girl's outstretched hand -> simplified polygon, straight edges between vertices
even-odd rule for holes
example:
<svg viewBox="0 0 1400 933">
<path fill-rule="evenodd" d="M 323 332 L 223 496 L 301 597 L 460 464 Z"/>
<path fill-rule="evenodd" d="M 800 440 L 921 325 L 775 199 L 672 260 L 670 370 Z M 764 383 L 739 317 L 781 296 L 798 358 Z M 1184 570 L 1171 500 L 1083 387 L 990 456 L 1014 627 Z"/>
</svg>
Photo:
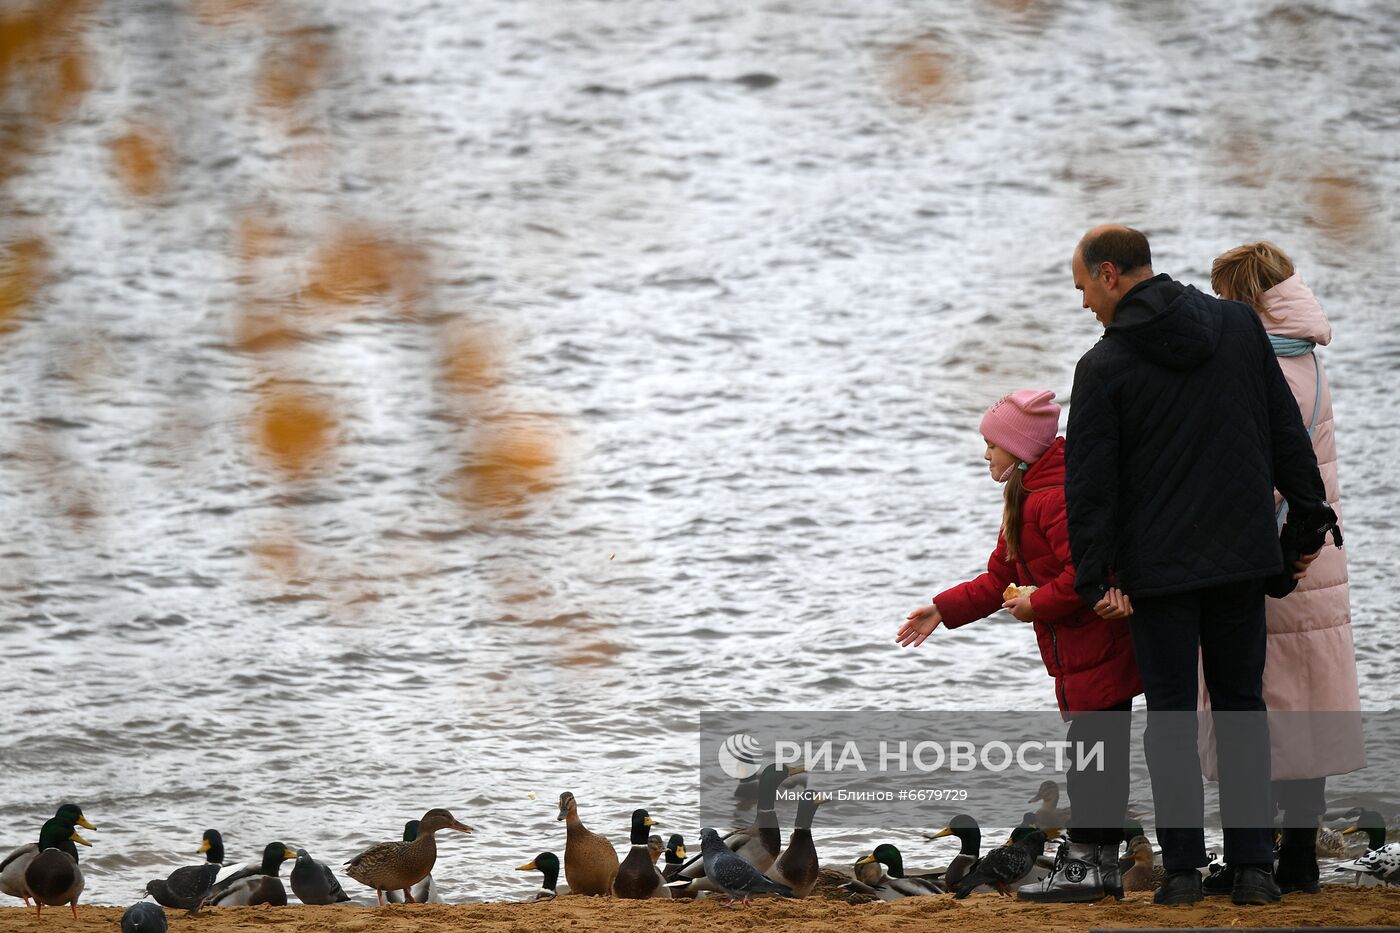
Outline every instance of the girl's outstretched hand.
<svg viewBox="0 0 1400 933">
<path fill-rule="evenodd" d="M 943 620 L 935 604 L 917 608 L 910 613 L 896 635 L 896 641 L 903 647 L 919 647 Z"/>
</svg>

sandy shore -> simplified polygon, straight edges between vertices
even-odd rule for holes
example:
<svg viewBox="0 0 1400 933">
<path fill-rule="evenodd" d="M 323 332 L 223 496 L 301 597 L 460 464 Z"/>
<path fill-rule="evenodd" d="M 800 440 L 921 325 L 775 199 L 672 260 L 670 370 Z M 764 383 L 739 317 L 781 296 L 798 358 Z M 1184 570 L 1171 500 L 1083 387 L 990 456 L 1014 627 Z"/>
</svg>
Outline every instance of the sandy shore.
<svg viewBox="0 0 1400 933">
<path fill-rule="evenodd" d="M 1400 926 L 1400 889 L 1337 887 L 1315 897 L 1293 895 L 1275 907 L 1237 908 L 1216 898 L 1192 907 L 1163 908 L 1150 904 L 1150 894 L 1130 894 L 1122 904 L 1033 906 L 987 893 L 957 903 L 949 897 L 912 898 L 900 902 L 853 905 L 819 899 L 758 901 L 745 908 L 723 909 L 717 900 L 636 902 L 566 897 L 543 903 L 308 907 L 212 909 L 192 918 L 179 911 L 168 911 L 171 930 L 204 933 L 352 933 L 375 931 L 390 933 L 459 933 L 462 929 L 522 933 L 540 930 L 582 931 L 601 930 L 646 933 L 666 929 L 798 931 L 813 933 L 830 929 L 860 929 L 864 931 L 955 930 L 965 933 L 999 933 L 1003 931 L 1080 931 L 1095 927 L 1165 927 Z M 0 910 L 0 929 L 22 933 L 61 930 L 77 933 L 112 933 L 124 908 L 80 907 L 76 925 L 66 909 L 50 911 L 42 922 L 22 907 Z"/>
</svg>

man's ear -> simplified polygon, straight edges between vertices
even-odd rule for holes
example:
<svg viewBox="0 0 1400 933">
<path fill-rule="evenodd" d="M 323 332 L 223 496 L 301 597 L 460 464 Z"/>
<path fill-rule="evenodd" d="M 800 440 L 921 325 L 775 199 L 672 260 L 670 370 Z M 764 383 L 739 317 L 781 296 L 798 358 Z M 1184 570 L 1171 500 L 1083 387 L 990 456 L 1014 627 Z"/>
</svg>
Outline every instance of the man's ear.
<svg viewBox="0 0 1400 933">
<path fill-rule="evenodd" d="M 1099 277 L 1106 289 L 1112 291 L 1116 286 L 1119 277 L 1117 268 L 1113 263 L 1106 261 L 1100 264 L 1099 271 Z"/>
</svg>

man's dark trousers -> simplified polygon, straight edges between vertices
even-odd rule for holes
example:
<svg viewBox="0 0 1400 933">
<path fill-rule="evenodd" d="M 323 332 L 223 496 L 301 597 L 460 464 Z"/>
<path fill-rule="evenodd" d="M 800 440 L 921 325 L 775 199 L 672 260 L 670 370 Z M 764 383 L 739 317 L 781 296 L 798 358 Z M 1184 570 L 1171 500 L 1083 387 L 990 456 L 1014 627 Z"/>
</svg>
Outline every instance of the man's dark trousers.
<svg viewBox="0 0 1400 933">
<path fill-rule="evenodd" d="M 1149 709 L 1144 745 L 1152 784 L 1158 839 L 1167 871 L 1201 867 L 1209 864 L 1204 845 L 1202 774 L 1198 750 L 1195 711 L 1198 705 L 1198 656 L 1215 715 L 1221 808 L 1224 823 L 1225 861 L 1232 865 L 1273 865 L 1270 781 L 1270 740 L 1261 685 L 1267 647 L 1263 579 L 1218 585 L 1165 596 L 1134 598 L 1130 629 Z"/>
</svg>

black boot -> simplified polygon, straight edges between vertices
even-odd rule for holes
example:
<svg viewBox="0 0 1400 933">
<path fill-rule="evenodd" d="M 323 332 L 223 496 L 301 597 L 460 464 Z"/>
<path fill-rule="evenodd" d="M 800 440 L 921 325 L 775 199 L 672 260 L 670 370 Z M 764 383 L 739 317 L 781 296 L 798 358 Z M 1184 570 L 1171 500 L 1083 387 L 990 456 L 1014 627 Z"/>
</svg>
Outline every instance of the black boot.
<svg viewBox="0 0 1400 933">
<path fill-rule="evenodd" d="M 1280 899 L 1279 888 L 1274 881 L 1270 865 L 1243 865 L 1236 868 L 1234 888 L 1232 892 L 1232 902 L 1237 905 L 1265 905 L 1278 903 Z"/>
<path fill-rule="evenodd" d="M 1046 903 L 1084 903 L 1098 901 L 1107 895 L 1100 876 L 1100 846 L 1091 844 L 1067 842 L 1060 846 L 1053 869 L 1043 881 L 1022 885 L 1017 889 L 1018 900 Z M 1114 864 L 1116 870 L 1116 852 Z"/>
<path fill-rule="evenodd" d="M 1122 873 L 1120 868 L 1118 855 L 1119 843 L 1103 844 L 1099 847 L 1099 862 L 1100 876 L 1105 892 L 1118 900 L 1122 900 L 1124 896 L 1122 881 Z"/>
<path fill-rule="evenodd" d="M 1203 900 L 1201 874 L 1195 868 L 1168 872 L 1153 898 L 1154 903 L 1162 905 L 1182 905 L 1195 903 Z"/>
<path fill-rule="evenodd" d="M 1320 873 L 1316 855 L 1317 829 L 1285 828 L 1278 854 L 1278 862 L 1274 877 L 1281 893 L 1320 893 Z"/>
</svg>

